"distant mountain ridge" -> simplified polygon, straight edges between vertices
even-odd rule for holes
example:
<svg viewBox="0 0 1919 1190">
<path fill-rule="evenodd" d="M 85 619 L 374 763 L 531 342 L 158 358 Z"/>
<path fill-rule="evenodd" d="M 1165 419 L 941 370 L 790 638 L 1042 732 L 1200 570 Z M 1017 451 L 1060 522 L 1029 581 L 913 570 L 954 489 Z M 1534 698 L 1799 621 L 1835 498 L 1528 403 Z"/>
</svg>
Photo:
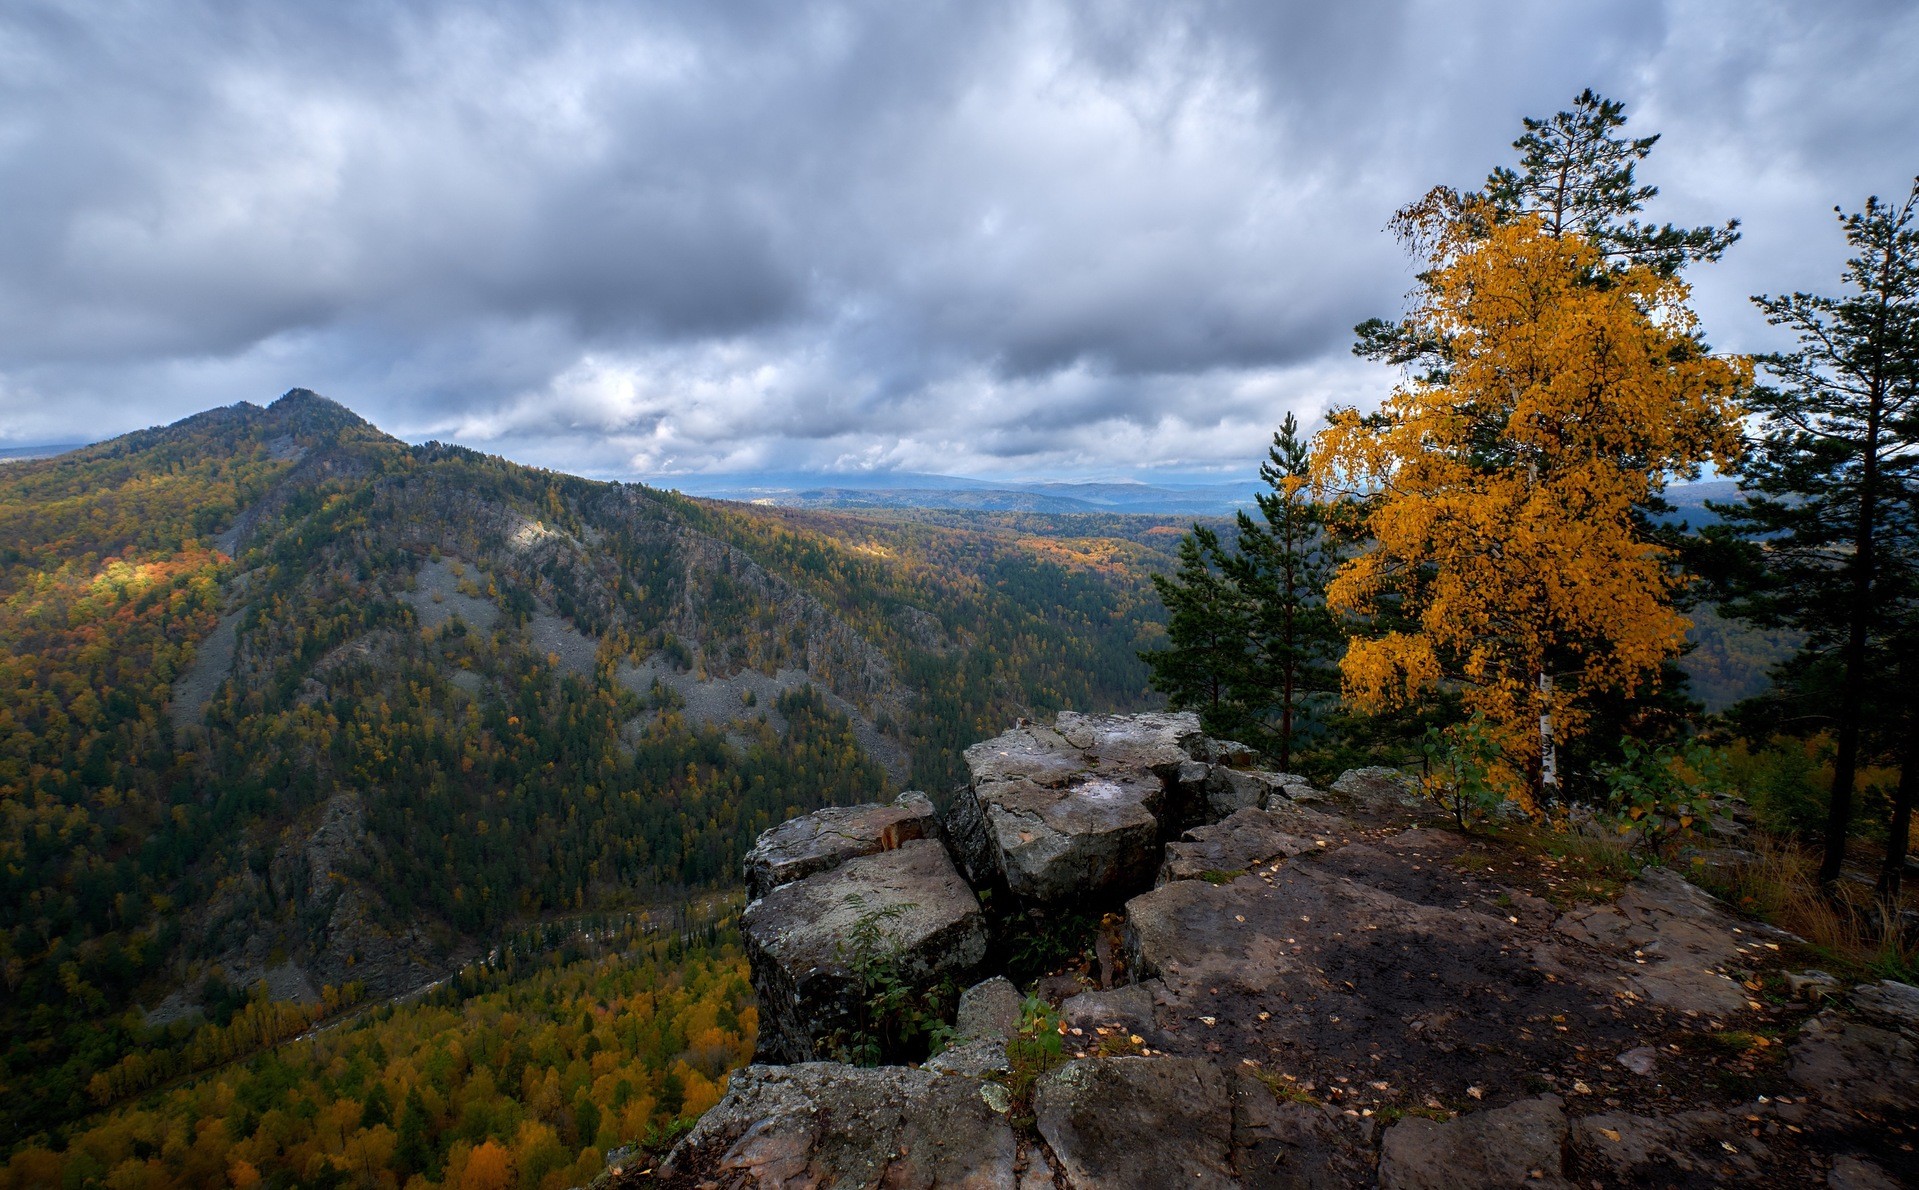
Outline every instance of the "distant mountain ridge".
<svg viewBox="0 0 1919 1190">
<path fill-rule="evenodd" d="M 903 473 L 848 475 L 824 473 L 772 473 L 763 475 L 680 478 L 662 481 L 685 492 L 716 498 L 796 508 L 908 508 L 1056 513 L 1118 513 L 1220 517 L 1253 505 L 1257 483 L 1252 481 L 1192 484 L 1127 481 L 1009 481 Z"/>
<path fill-rule="evenodd" d="M 0 956 L 11 993 L 0 1009 L 0 1137 L 24 1134 L 142 1091 L 216 1049 L 187 1037 L 231 988 L 262 982 L 281 1000 L 391 995 L 431 980 L 516 921 L 608 908 L 737 879 L 738 856 L 757 833 L 801 808 L 871 799 L 909 785 L 950 788 L 960 746 L 987 725 L 1067 705 L 1124 709 L 1150 703 L 1137 650 L 1151 643 L 1159 611 L 1147 578 L 1165 554 L 1139 541 L 1061 535 L 1027 517 L 940 513 L 885 518 L 707 502 L 638 485 L 589 481 L 438 443 L 409 447 L 317 393 L 296 389 L 267 407 L 242 403 L 0 471 L 0 826 Z"/>
</svg>

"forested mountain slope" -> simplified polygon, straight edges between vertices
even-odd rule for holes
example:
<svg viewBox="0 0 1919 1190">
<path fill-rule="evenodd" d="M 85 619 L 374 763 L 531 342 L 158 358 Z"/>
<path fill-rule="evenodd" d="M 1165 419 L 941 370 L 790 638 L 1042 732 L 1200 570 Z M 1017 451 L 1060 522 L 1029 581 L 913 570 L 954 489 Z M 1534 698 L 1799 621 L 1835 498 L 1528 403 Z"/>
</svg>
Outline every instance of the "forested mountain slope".
<svg viewBox="0 0 1919 1190">
<path fill-rule="evenodd" d="M 1024 713 L 1143 704 L 1145 670 L 1135 657 L 1161 614 L 1145 577 L 1174 531 L 1137 517 L 1113 537 L 1109 518 L 871 517 L 705 503 L 636 486 L 590 482 L 444 446 L 407 447 L 323 398 L 297 389 L 268 408 L 241 405 L 0 472 L 0 966 L 7 986 L 0 1133 L 14 1140 L 246 1048 L 355 997 L 393 994 L 433 978 L 515 921 L 605 909 L 733 879 L 738 856 L 756 833 L 795 812 L 911 786 L 946 789 L 961 746 Z M 235 1016 L 245 988 L 263 979 L 280 998 L 320 1003 L 301 1014 Z M 213 1039 L 200 1011 L 254 1032 Z M 132 1070 L 121 1058 L 139 1048 L 155 1056 Z"/>
</svg>

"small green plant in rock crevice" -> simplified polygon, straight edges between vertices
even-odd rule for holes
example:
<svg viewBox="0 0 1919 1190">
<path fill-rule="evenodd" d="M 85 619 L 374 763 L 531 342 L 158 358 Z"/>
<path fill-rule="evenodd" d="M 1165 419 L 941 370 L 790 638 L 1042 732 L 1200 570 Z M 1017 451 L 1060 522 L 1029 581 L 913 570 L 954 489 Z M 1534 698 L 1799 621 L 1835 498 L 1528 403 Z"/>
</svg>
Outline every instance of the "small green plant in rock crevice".
<svg viewBox="0 0 1919 1190">
<path fill-rule="evenodd" d="M 1001 939 L 1006 975 L 1020 985 L 1073 964 L 1091 961 L 1099 922 L 1097 917 L 1087 913 L 1028 910 L 1002 914 L 994 923 L 994 934 Z"/>
<path fill-rule="evenodd" d="M 946 1021 L 958 993 L 950 979 L 931 989 L 917 988 L 907 975 L 904 949 L 886 926 L 915 906 L 909 903 L 867 910 L 859 894 L 849 894 L 847 903 L 860 910 L 846 938 L 835 946 L 837 954 L 846 965 L 855 986 L 853 1020 L 826 1039 L 826 1048 L 842 1062 L 864 1066 L 913 1061 L 949 1042 L 952 1031 Z"/>
<path fill-rule="evenodd" d="M 1064 1064 L 1065 1060 L 1061 1017 L 1057 1010 L 1038 997 L 1027 997 L 1022 1006 L 1020 1022 L 1007 1043 L 1007 1072 L 1003 1080 L 1012 1101 L 1009 1116 L 1017 1127 L 1030 1128 L 1034 1122 L 1032 1100 L 1034 1089 L 1040 1077 Z"/>
</svg>

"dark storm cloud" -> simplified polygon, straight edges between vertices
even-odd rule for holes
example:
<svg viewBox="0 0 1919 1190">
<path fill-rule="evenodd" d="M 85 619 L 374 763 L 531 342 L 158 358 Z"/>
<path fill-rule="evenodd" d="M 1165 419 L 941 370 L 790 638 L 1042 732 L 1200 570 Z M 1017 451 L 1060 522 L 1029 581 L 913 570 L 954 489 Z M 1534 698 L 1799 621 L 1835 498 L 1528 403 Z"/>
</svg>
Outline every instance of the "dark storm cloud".
<svg viewBox="0 0 1919 1190">
<path fill-rule="evenodd" d="M 1505 158 L 1521 114 L 1549 114 L 1587 84 L 1629 101 L 1635 126 L 1666 133 L 1650 167 L 1665 218 L 1746 221 L 1748 239 L 1697 283 L 1713 342 L 1737 350 L 1764 342 L 1745 293 L 1828 284 L 1839 259 L 1828 208 L 1898 187 L 1919 162 L 1911 120 L 1919 14 L 1901 4 L 1354 2 L 822 4 L 323 4 L 133 0 L 77 6 L 25 0 L 0 13 L 0 442 L 88 438 L 306 384 L 408 437 L 450 437 L 540 463 L 604 475 L 773 466 L 1051 473 L 1246 466 L 1283 412 L 1378 398 L 1393 378 L 1349 358 L 1350 325 L 1398 306 L 1411 272 L 1382 227 L 1393 208 L 1434 183 L 1472 184 Z"/>
</svg>

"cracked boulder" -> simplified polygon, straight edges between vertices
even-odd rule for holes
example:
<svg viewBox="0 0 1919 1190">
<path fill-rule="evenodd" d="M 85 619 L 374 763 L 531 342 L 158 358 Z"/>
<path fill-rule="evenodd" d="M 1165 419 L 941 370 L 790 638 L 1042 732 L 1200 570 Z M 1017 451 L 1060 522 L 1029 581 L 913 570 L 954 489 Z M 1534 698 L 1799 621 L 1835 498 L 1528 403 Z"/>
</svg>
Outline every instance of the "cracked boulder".
<svg viewBox="0 0 1919 1190">
<path fill-rule="evenodd" d="M 1243 875 L 1260 863 L 1277 858 L 1289 858 L 1321 849 L 1328 832 L 1302 834 L 1297 831 L 1312 824 L 1303 816 L 1311 811 L 1291 815 L 1244 807 L 1221 822 L 1188 830 L 1180 840 L 1167 845 L 1156 884 L 1185 879 L 1229 880 Z"/>
<path fill-rule="evenodd" d="M 922 792 L 908 791 L 890 803 L 826 808 L 789 820 L 761 834 L 745 858 L 743 868 L 748 900 L 757 900 L 777 888 L 838 866 L 850 859 L 894 849 L 909 841 L 941 838 L 933 803 Z"/>
<path fill-rule="evenodd" d="M 1203 822 L 1217 823 L 1243 809 L 1264 807 L 1278 800 L 1291 800 L 1289 790 L 1309 786 L 1307 779 L 1296 775 L 1249 768 L 1230 768 L 1222 765 L 1211 768 L 1204 787 Z"/>
<path fill-rule="evenodd" d="M 905 985 L 928 989 L 949 978 L 964 985 L 985 957 L 989 937 L 978 901 L 939 842 L 915 839 L 892 850 L 851 858 L 837 867 L 778 888 L 746 907 L 740 928 L 761 1010 L 758 1057 L 765 1061 L 804 1062 L 831 1052 L 833 1041 L 855 1027 L 862 993 L 853 965 L 863 957 L 886 961 Z M 862 922 L 871 928 L 864 955 L 859 940 Z"/>
<path fill-rule="evenodd" d="M 954 849 L 974 884 L 1004 887 L 1019 899 L 1036 904 L 1067 904 L 1117 896 L 1150 886 L 1159 863 L 1160 816 L 1165 807 L 1167 785 L 1180 783 L 1181 767 L 1193 761 L 1181 744 L 1200 739 L 1195 715 L 1163 714 L 1123 717 L 1062 714 L 1056 728 L 1027 725 L 965 750 L 971 780 L 957 793 L 949 823 Z"/>
</svg>

